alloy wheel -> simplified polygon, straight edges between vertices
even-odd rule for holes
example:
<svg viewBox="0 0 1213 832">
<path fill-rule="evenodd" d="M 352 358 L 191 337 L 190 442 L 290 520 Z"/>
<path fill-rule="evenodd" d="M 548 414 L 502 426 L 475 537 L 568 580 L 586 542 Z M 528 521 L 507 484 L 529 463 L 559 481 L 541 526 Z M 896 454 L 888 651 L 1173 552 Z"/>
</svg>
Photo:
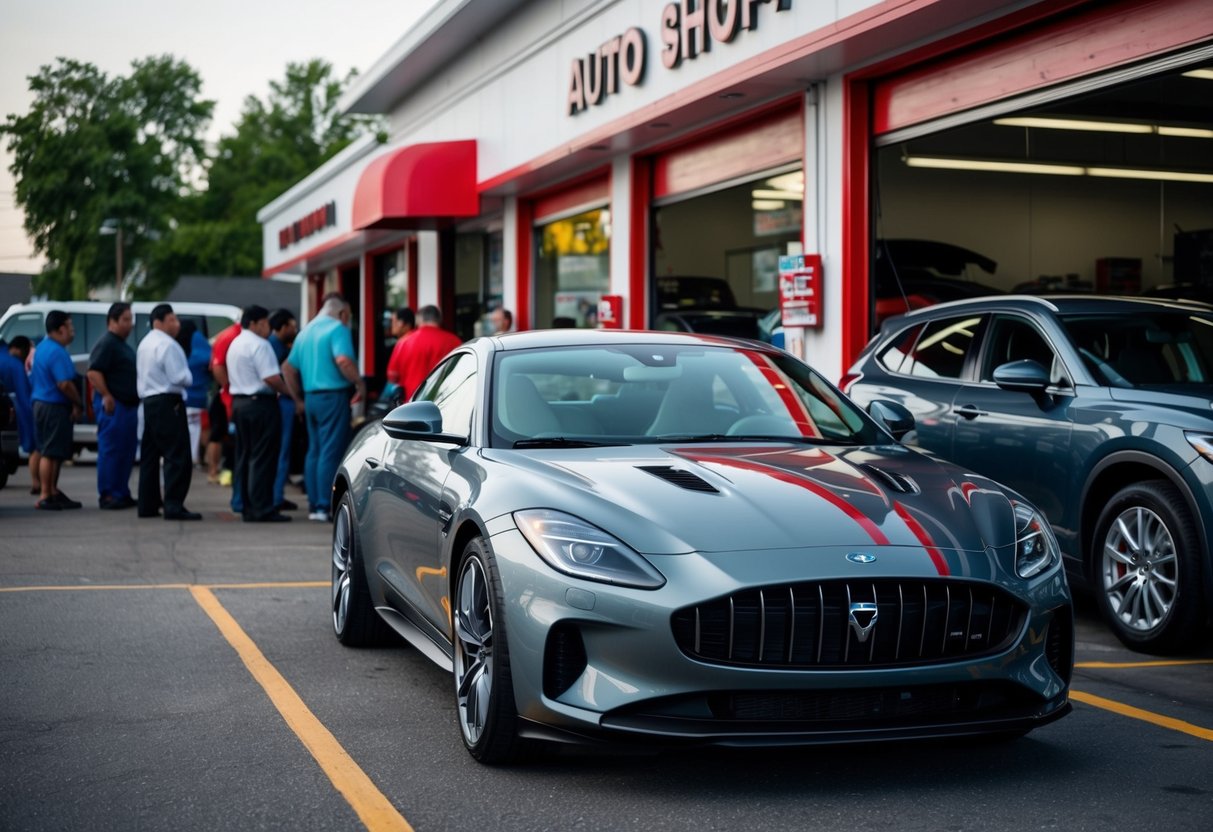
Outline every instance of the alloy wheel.
<svg viewBox="0 0 1213 832">
<path fill-rule="evenodd" d="M 347 626 L 351 591 L 351 568 L 352 540 L 349 509 L 343 504 L 338 513 L 334 526 L 332 550 L 332 613 L 334 630 L 338 635 L 342 634 Z"/>
<path fill-rule="evenodd" d="M 454 625 L 456 638 L 455 675 L 460 726 L 466 740 L 471 746 L 478 742 L 485 728 L 491 702 L 493 679 L 493 626 L 490 591 L 483 565 L 477 557 L 469 557 L 465 563 L 459 579 Z"/>
<path fill-rule="evenodd" d="M 1103 588 L 1112 614 L 1132 631 L 1147 632 L 1161 626 L 1175 603 L 1178 581 L 1178 559 L 1172 534 L 1158 514 L 1141 505 L 1130 507 L 1117 516 L 1109 527 L 1104 541 L 1101 568 Z"/>
</svg>

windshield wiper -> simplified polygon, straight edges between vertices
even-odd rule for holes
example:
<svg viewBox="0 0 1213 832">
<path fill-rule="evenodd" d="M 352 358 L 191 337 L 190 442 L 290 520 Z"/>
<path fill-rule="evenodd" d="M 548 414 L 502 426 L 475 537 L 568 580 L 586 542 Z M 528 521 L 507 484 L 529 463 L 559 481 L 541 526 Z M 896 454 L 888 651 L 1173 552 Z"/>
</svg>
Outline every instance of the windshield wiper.
<svg viewBox="0 0 1213 832">
<path fill-rule="evenodd" d="M 621 443 L 599 442 L 582 439 L 563 437 L 538 437 L 516 440 L 511 447 L 516 449 L 529 448 L 574 448 L 607 447 L 614 446 Z"/>
<path fill-rule="evenodd" d="M 779 442 L 795 444 L 831 445 L 836 444 L 855 444 L 855 440 L 848 438 L 836 438 L 801 436 L 746 434 L 732 435 L 715 433 L 716 434 L 674 434 L 658 436 L 650 438 L 658 442 L 712 443 L 717 442 L 723 443 L 734 442 Z"/>
</svg>

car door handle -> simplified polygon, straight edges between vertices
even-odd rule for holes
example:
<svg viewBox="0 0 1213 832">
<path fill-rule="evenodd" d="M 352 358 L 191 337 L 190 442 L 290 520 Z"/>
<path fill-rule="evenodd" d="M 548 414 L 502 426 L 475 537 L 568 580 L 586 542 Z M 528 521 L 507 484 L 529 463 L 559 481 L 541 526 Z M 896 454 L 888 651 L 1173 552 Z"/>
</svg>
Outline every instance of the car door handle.
<svg viewBox="0 0 1213 832">
<path fill-rule="evenodd" d="M 965 405 L 955 408 L 954 412 L 963 418 L 969 420 L 982 416 L 988 415 L 988 412 L 980 410 L 974 405 Z"/>
<path fill-rule="evenodd" d="M 367 466 L 373 469 L 377 468 L 381 465 L 381 461 L 377 458 L 371 457 L 367 457 L 366 462 Z"/>
</svg>

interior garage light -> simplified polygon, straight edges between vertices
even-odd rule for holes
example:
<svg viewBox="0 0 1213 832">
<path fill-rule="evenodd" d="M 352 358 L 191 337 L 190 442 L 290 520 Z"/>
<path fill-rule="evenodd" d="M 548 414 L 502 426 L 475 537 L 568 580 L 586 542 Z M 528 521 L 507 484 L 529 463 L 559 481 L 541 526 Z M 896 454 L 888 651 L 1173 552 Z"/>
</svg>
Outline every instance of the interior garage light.
<svg viewBox="0 0 1213 832">
<path fill-rule="evenodd" d="M 1198 79 L 1209 80 L 1213 80 L 1213 69 L 1198 69 L 1183 73 L 1183 76 Z"/>
<path fill-rule="evenodd" d="M 1213 183 L 1213 173 L 1152 169 L 1142 169 L 1017 162 L 941 157 L 905 156 L 902 161 L 909 167 L 941 169 L 1096 177 Z"/>
<path fill-rule="evenodd" d="M 756 211 L 770 211 L 783 209 L 787 204 L 781 200 L 759 199 L 752 200 L 752 209 Z"/>
<path fill-rule="evenodd" d="M 1141 123 L 1068 119 L 1045 117 L 1013 117 L 994 120 L 995 125 L 1031 128 L 1138 134 L 1154 134 L 1166 136 L 1198 138 L 1213 138 L 1213 130 L 1207 129 Z"/>
<path fill-rule="evenodd" d="M 750 192 L 753 199 L 764 200 L 782 200 L 803 201 L 804 197 L 803 192 L 787 190 L 765 189 L 755 189 Z"/>
</svg>

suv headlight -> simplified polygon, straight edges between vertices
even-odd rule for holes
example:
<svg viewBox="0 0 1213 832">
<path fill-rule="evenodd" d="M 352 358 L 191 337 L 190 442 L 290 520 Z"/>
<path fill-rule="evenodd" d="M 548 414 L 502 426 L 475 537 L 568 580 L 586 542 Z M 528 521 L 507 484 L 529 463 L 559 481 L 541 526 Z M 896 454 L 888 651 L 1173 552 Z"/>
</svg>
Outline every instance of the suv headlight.
<svg viewBox="0 0 1213 832">
<path fill-rule="evenodd" d="M 1208 461 L 1213 461 L 1213 436 L 1206 433 L 1202 433 L 1187 431 L 1184 434 L 1186 439 L 1198 453 Z"/>
<path fill-rule="evenodd" d="M 1012 501 L 1016 524 L 1015 563 L 1016 573 L 1023 578 L 1034 577 L 1060 561 L 1059 547 L 1048 523 L 1038 510 L 1024 503 Z"/>
<path fill-rule="evenodd" d="M 530 509 L 517 512 L 513 515 L 520 531 L 543 560 L 562 573 L 588 580 L 644 589 L 655 589 L 664 585 L 666 579 L 638 553 L 613 536 L 578 518 L 559 511 L 544 509 Z"/>
</svg>

